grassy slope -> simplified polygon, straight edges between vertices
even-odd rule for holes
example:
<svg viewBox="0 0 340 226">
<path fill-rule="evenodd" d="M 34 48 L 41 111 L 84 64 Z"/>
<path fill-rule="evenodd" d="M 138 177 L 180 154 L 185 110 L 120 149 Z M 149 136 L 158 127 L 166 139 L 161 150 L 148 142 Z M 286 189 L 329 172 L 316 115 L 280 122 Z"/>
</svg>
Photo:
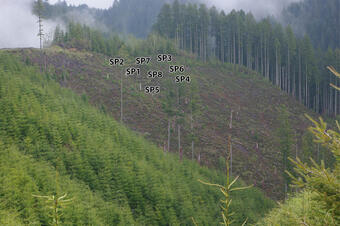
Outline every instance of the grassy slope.
<svg viewBox="0 0 340 226">
<path fill-rule="evenodd" d="M 185 64 L 189 72 L 198 82 L 203 109 L 200 118 L 196 120 L 198 129 L 199 141 L 196 145 L 195 157 L 200 152 L 203 163 L 209 166 L 218 166 L 218 158 L 225 155 L 226 145 L 226 138 L 229 132 L 227 128 L 229 119 L 230 111 L 234 110 L 233 130 L 231 131 L 234 142 L 234 154 L 233 170 L 249 183 L 253 183 L 264 190 L 273 198 L 282 198 L 283 186 L 281 156 L 278 146 L 277 131 L 280 125 L 278 119 L 283 105 L 288 111 L 291 125 L 296 133 L 298 141 L 309 124 L 302 114 L 307 112 L 312 113 L 292 98 L 288 96 L 272 85 L 257 74 L 242 67 L 234 67 L 228 64 L 203 64 L 196 61 L 189 56 L 177 57 L 177 64 Z M 52 48 L 47 51 L 47 65 L 54 68 L 57 80 L 64 86 L 71 88 L 80 94 L 87 94 L 91 103 L 113 114 L 115 118 L 119 120 L 120 108 L 120 90 L 119 81 L 124 69 L 108 67 L 108 58 L 97 54 Z M 166 116 L 162 111 L 162 100 L 157 96 L 147 96 L 138 91 L 138 84 L 133 79 L 125 80 L 124 103 L 124 123 L 134 130 L 138 131 L 157 144 L 162 147 L 167 138 L 167 123 Z M 41 64 L 41 60 L 37 51 L 28 49 L 19 51 L 23 58 L 35 64 Z M 185 124 L 182 139 L 185 155 L 191 156 L 189 133 L 189 124 Z M 143 73 L 149 68 L 167 71 L 168 64 L 153 64 L 142 69 Z M 172 150 L 177 152 L 177 130 L 173 123 Z M 260 149 L 255 149 L 257 142 Z M 298 145 L 302 146 L 299 140 Z"/>
<path fill-rule="evenodd" d="M 49 223 L 48 211 L 42 202 L 33 198 L 31 194 L 50 195 L 55 192 L 55 164 L 60 174 L 59 189 L 75 198 L 74 202 L 66 208 L 63 220 L 65 224 L 88 225 L 111 225 L 115 224 L 130 225 L 134 222 L 138 224 L 160 225 L 171 224 L 191 224 L 192 215 L 201 224 L 215 225 L 220 221 L 219 206 L 220 193 L 215 189 L 198 183 L 197 179 L 223 184 L 223 175 L 186 160 L 180 163 L 177 157 L 170 154 L 166 156 L 156 147 L 89 105 L 86 100 L 65 89 L 61 89 L 51 78 L 51 74 L 40 75 L 36 69 L 24 65 L 0 52 L 0 153 L 1 157 L 0 172 L 0 207 L 1 223 L 11 222 L 19 225 L 31 223 L 37 225 Z M 245 192 L 235 193 L 233 207 L 236 213 L 235 218 L 238 222 L 249 216 L 249 222 L 256 222 L 273 204 L 254 188 Z"/>
</svg>

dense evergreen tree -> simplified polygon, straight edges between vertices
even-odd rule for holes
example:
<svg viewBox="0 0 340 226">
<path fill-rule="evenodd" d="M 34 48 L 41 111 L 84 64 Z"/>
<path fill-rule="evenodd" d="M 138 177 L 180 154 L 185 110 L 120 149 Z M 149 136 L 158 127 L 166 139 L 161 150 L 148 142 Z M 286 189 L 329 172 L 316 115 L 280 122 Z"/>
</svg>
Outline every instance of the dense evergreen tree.
<svg viewBox="0 0 340 226">
<path fill-rule="evenodd" d="M 305 35 L 301 38 L 293 34 L 293 30 L 289 25 L 285 28 L 268 18 L 256 22 L 254 18 L 250 13 L 246 14 L 242 11 L 231 11 L 227 16 L 223 11 L 219 12 L 214 7 L 209 9 L 204 5 L 181 4 L 176 1 L 171 5 L 165 5 L 162 9 L 154 26 L 154 31 L 163 36 L 174 40 L 178 47 L 194 53 L 203 61 L 216 58 L 224 62 L 244 65 L 259 72 L 267 79 L 284 91 L 295 97 L 306 106 L 318 112 L 336 115 L 339 111 L 339 94 L 331 91 L 328 85 L 330 77 L 321 59 L 325 58 L 325 53 L 314 49 L 309 36 Z M 339 56 L 333 55 L 340 50 L 329 50 L 332 56 L 339 61 Z M 340 67 L 339 63 L 335 63 L 335 67 Z M 167 20 L 165 18 L 175 18 Z"/>
<path fill-rule="evenodd" d="M 35 2 L 34 11 L 38 17 L 38 22 L 39 30 L 38 34 L 40 41 L 40 49 L 44 48 L 43 47 L 43 35 L 44 37 L 43 28 L 42 20 L 43 16 L 43 4 L 42 0 L 38 0 Z"/>
<path fill-rule="evenodd" d="M 284 10 L 282 16 L 284 21 L 289 24 L 293 27 L 297 34 L 302 35 L 305 33 L 310 36 L 314 46 L 318 48 L 320 47 L 324 50 L 330 49 L 340 48 L 340 33 L 339 29 L 340 25 L 340 17 L 339 13 L 340 9 L 340 2 L 337 0 L 305 0 L 290 4 L 287 9 Z"/>
</svg>

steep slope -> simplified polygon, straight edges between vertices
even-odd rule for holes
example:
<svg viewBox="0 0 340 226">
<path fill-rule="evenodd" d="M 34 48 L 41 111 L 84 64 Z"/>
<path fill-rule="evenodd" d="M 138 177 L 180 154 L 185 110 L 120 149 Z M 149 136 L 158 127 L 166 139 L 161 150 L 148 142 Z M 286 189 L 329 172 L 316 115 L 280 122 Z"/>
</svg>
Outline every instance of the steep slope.
<svg viewBox="0 0 340 226">
<path fill-rule="evenodd" d="M 270 196 L 278 198 L 282 197 L 283 191 L 282 154 L 280 150 L 280 140 L 277 134 L 281 126 L 280 119 L 282 111 L 286 111 L 289 123 L 292 128 L 292 156 L 297 155 L 301 157 L 305 155 L 302 145 L 302 138 L 305 130 L 309 124 L 303 115 L 305 113 L 314 114 L 254 72 L 243 67 L 227 64 L 214 63 L 202 64 L 198 62 L 191 56 L 183 53 L 173 64 L 186 64 L 187 73 L 191 75 L 198 85 L 198 91 L 201 104 L 201 112 L 196 121 L 195 126 L 198 139 L 195 145 L 194 159 L 200 158 L 204 164 L 221 168 L 219 164 L 219 158 L 225 156 L 227 146 L 226 142 L 228 135 L 232 134 L 233 146 L 233 171 L 242 176 L 247 182 L 252 183 L 266 191 Z M 55 73 L 55 78 L 60 84 L 88 97 L 90 102 L 107 112 L 111 112 L 116 119 L 120 119 L 120 85 L 121 75 L 125 73 L 122 68 L 108 66 L 108 57 L 92 53 L 54 48 L 46 51 L 46 57 L 42 58 L 38 51 L 29 49 L 17 51 L 25 61 L 45 67 L 42 59 L 46 59 L 47 68 Z M 167 141 L 167 116 L 162 109 L 165 99 L 166 89 L 159 95 L 146 95 L 139 91 L 138 81 L 124 77 L 124 123 L 162 147 Z M 182 134 L 182 144 L 184 155 L 192 157 L 191 149 L 190 128 L 189 123 L 184 123 Z M 145 74 L 148 69 L 168 71 L 168 64 L 153 63 L 151 65 L 142 67 L 142 74 Z M 177 132 L 175 120 L 172 120 L 171 150 L 177 152 Z M 232 130 L 228 130 L 231 112 L 233 110 L 233 125 Z M 316 151 L 312 150 L 312 156 L 316 156 Z M 165 85 L 167 80 L 163 79 L 161 83 Z M 166 73 L 165 77 L 171 78 Z"/>
<path fill-rule="evenodd" d="M 56 188 L 55 170 L 51 164 L 35 159 L 28 155 L 26 155 L 21 151 L 29 151 L 20 144 L 16 145 L 12 144 L 8 147 L 7 144 L 0 144 L 0 168 L 1 172 L 0 177 L 0 225 L 18 226 L 21 225 L 52 225 L 53 221 L 50 217 L 52 213 L 50 209 L 52 202 L 46 202 L 45 199 L 32 197 L 33 195 L 48 196 L 55 194 Z M 107 225 L 111 224 L 120 225 L 129 225 L 135 223 L 131 212 L 127 211 L 129 207 L 120 205 L 117 201 L 104 201 L 102 197 L 91 190 L 84 182 L 70 179 L 68 175 L 58 177 L 59 182 L 57 186 L 60 192 L 57 197 L 67 194 L 67 198 L 71 198 L 72 202 L 61 211 L 62 215 L 61 222 L 74 225 Z M 0 141 L 5 138 L 1 136 Z M 27 150 L 19 150 L 23 148 Z"/>
<path fill-rule="evenodd" d="M 234 113 L 232 137 L 236 140 L 234 150 L 234 171 L 241 173 L 244 178 L 255 178 L 259 186 L 267 190 L 272 194 L 280 194 L 280 184 L 282 184 L 282 175 L 278 172 L 282 167 L 280 153 L 278 147 L 277 130 L 279 126 L 278 117 L 281 110 L 281 105 L 285 105 L 289 112 L 291 124 L 297 132 L 298 139 L 307 125 L 302 114 L 307 111 L 301 105 L 275 88 L 252 72 L 238 67 L 234 68 L 227 64 L 223 65 L 202 65 L 186 57 L 178 59 L 179 63 L 185 63 L 191 75 L 197 79 L 199 86 L 199 91 L 203 106 L 202 115 L 199 119 L 199 140 L 195 156 L 201 151 L 201 159 L 208 164 L 215 164 L 220 156 L 224 156 L 226 145 L 226 138 L 229 133 L 227 129 L 231 109 Z M 88 53 L 73 52 L 61 50 L 50 50 L 47 55 L 47 62 L 55 68 L 58 81 L 62 84 L 75 90 L 79 93 L 88 95 L 92 103 L 113 113 L 118 120 L 120 112 L 120 87 L 119 82 L 121 74 L 125 72 L 121 69 L 108 67 L 108 59 L 99 55 Z M 143 133 L 162 146 L 166 139 L 167 127 L 166 116 L 161 107 L 164 98 L 151 97 L 139 93 L 136 82 L 131 79 L 125 81 L 124 102 L 125 113 L 124 122 L 132 128 Z M 24 58 L 36 63 L 41 63 L 38 52 L 27 50 L 22 53 Z M 184 132 L 183 145 L 185 153 L 191 157 L 190 142 L 187 135 L 189 129 L 187 125 Z M 172 150 L 176 149 L 177 134 L 173 122 L 174 135 L 172 139 Z M 153 64 L 151 68 L 166 71 L 168 66 Z M 260 149 L 255 149 L 256 143 L 259 145 Z"/>
<path fill-rule="evenodd" d="M 13 57 L 2 52 L 0 54 L 0 168 L 0 207 L 1 223 L 46 225 L 50 222 L 49 211 L 44 200 L 37 200 L 31 195 L 52 195 L 56 193 L 68 193 L 73 200 L 71 204 L 63 210 L 64 214 L 61 220 L 65 225 L 164 225 L 175 224 L 190 225 L 192 216 L 202 225 L 217 225 L 220 220 L 219 201 L 221 197 L 219 191 L 199 183 L 197 179 L 223 184 L 224 178 L 223 174 L 208 169 L 186 160 L 181 161 L 172 154 L 165 155 L 153 145 L 88 104 L 85 96 L 81 97 L 66 89 L 61 88 L 52 78 L 55 74 L 47 73 L 41 74 L 33 66 L 26 66 Z M 245 217 L 249 217 L 249 222 L 255 222 L 268 208 L 272 207 L 272 202 L 265 198 L 261 192 L 254 188 L 240 193 L 235 193 L 233 208 L 236 213 L 235 218 L 237 222 L 242 222 Z M 56 168 L 60 175 L 56 190 L 55 174 Z"/>
</svg>

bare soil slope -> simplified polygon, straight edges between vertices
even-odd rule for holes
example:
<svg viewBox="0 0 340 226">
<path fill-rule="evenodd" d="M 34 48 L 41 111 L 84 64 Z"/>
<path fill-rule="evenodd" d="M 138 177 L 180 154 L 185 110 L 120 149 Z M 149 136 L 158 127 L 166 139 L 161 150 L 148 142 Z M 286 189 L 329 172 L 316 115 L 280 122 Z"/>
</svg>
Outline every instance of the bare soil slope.
<svg viewBox="0 0 340 226">
<path fill-rule="evenodd" d="M 220 167 L 219 157 L 225 156 L 227 145 L 227 137 L 231 132 L 233 143 L 233 172 L 247 182 L 252 183 L 264 190 L 270 196 L 278 199 L 283 197 L 283 186 L 282 159 L 277 133 L 280 123 L 278 118 L 283 108 L 287 109 L 291 126 L 298 141 L 297 146 L 301 145 L 300 138 L 310 123 L 304 118 L 304 113 L 315 115 L 291 97 L 282 92 L 256 73 L 245 68 L 226 64 L 206 64 L 195 62 L 190 56 L 177 56 L 177 63 L 185 64 L 190 75 L 199 83 L 199 93 L 202 103 L 202 112 L 195 125 L 199 140 L 195 145 L 195 160 L 201 152 L 201 163 L 214 167 Z M 54 79 L 58 80 L 62 86 L 72 89 L 94 104 L 108 113 L 118 120 L 120 119 L 120 80 L 124 69 L 110 66 L 108 65 L 108 57 L 92 53 L 52 48 L 46 51 L 43 58 L 38 50 L 24 49 L 11 51 L 21 55 L 23 60 L 28 63 L 38 65 L 42 68 L 55 74 Z M 167 116 L 162 110 L 162 95 L 147 95 L 139 91 L 139 84 L 135 79 L 124 79 L 124 124 L 141 133 L 146 137 L 162 147 L 167 139 Z M 190 125 L 186 124 L 183 129 L 182 142 L 184 155 L 191 159 Z M 148 66 L 142 67 L 142 73 L 151 68 L 157 70 L 168 71 L 168 65 L 153 63 Z M 171 139 L 171 151 L 177 152 L 177 130 L 173 121 L 173 135 Z M 233 129 L 229 130 L 229 119 L 233 110 Z"/>
</svg>

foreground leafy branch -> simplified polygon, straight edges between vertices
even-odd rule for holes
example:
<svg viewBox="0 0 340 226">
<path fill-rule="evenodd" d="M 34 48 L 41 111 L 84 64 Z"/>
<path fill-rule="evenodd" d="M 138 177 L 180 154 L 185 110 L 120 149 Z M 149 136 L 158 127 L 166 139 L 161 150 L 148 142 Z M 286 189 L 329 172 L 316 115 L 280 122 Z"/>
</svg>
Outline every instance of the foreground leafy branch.
<svg viewBox="0 0 340 226">
<path fill-rule="evenodd" d="M 48 196 L 32 195 L 34 197 L 39 198 L 46 199 L 46 204 L 48 208 L 53 210 L 53 215 L 52 213 L 53 221 L 53 225 L 55 226 L 60 225 L 60 219 L 63 214 L 61 213 L 63 208 L 67 205 L 71 203 L 73 199 L 64 199 L 67 197 L 67 193 L 66 193 L 63 195 L 58 197 L 58 192 L 57 190 L 55 195 Z M 56 185 L 58 188 L 58 181 L 57 183 L 58 174 L 56 171 Z"/>
<path fill-rule="evenodd" d="M 245 187 L 237 187 L 233 188 L 233 186 L 237 181 L 239 178 L 239 176 L 232 180 L 231 179 L 230 175 L 229 156 L 228 156 L 226 160 L 226 185 L 224 186 L 217 184 L 213 184 L 198 180 L 201 183 L 209 186 L 213 186 L 219 188 L 222 193 L 223 194 L 225 199 L 220 201 L 224 204 L 221 205 L 222 211 L 222 216 L 223 220 L 222 224 L 228 226 L 230 225 L 235 221 L 231 219 L 234 214 L 234 212 L 231 212 L 230 207 L 232 202 L 231 193 L 231 192 L 235 191 L 244 190 L 252 187 L 253 185 Z M 242 225 L 245 225 L 247 221 L 247 219 L 246 219 Z M 194 224 L 197 225 L 197 223 L 193 220 Z"/>
<path fill-rule="evenodd" d="M 294 170 L 298 176 L 295 176 L 291 173 L 287 171 L 285 172 L 292 178 L 294 187 L 304 188 L 317 194 L 316 198 L 325 208 L 327 212 L 323 214 L 330 214 L 336 225 L 340 223 L 340 132 L 340 126 L 338 122 L 336 122 L 338 132 L 327 128 L 327 123 L 320 117 L 318 122 L 311 118 L 310 116 L 305 116 L 315 125 L 309 129 L 315 137 L 315 142 L 321 144 L 329 149 L 333 154 L 336 160 L 335 166 L 333 170 L 327 169 L 323 160 L 319 166 L 312 158 L 311 161 L 312 165 L 309 166 L 298 158 L 294 160 L 290 158 L 290 160 L 295 166 Z M 332 66 L 327 68 L 338 77 L 340 77 L 340 75 Z M 335 89 L 340 90 L 340 88 L 331 84 Z"/>
<path fill-rule="evenodd" d="M 331 71 L 336 77 L 340 78 L 340 73 L 337 72 L 334 67 L 330 66 L 328 66 L 327 69 Z M 340 91 L 340 87 L 338 87 L 335 85 L 331 83 L 330 82 L 330 86 L 334 88 L 339 91 Z"/>
<path fill-rule="evenodd" d="M 60 197 L 52 195 L 50 196 L 45 196 L 33 195 L 34 197 L 46 199 L 46 203 L 47 203 L 49 208 L 53 210 L 53 225 L 59 225 L 59 220 L 62 215 L 62 213 L 60 213 L 63 207 L 70 203 L 73 200 L 71 199 L 65 199 L 67 195 L 68 194 L 64 194 L 64 195 Z"/>
</svg>

